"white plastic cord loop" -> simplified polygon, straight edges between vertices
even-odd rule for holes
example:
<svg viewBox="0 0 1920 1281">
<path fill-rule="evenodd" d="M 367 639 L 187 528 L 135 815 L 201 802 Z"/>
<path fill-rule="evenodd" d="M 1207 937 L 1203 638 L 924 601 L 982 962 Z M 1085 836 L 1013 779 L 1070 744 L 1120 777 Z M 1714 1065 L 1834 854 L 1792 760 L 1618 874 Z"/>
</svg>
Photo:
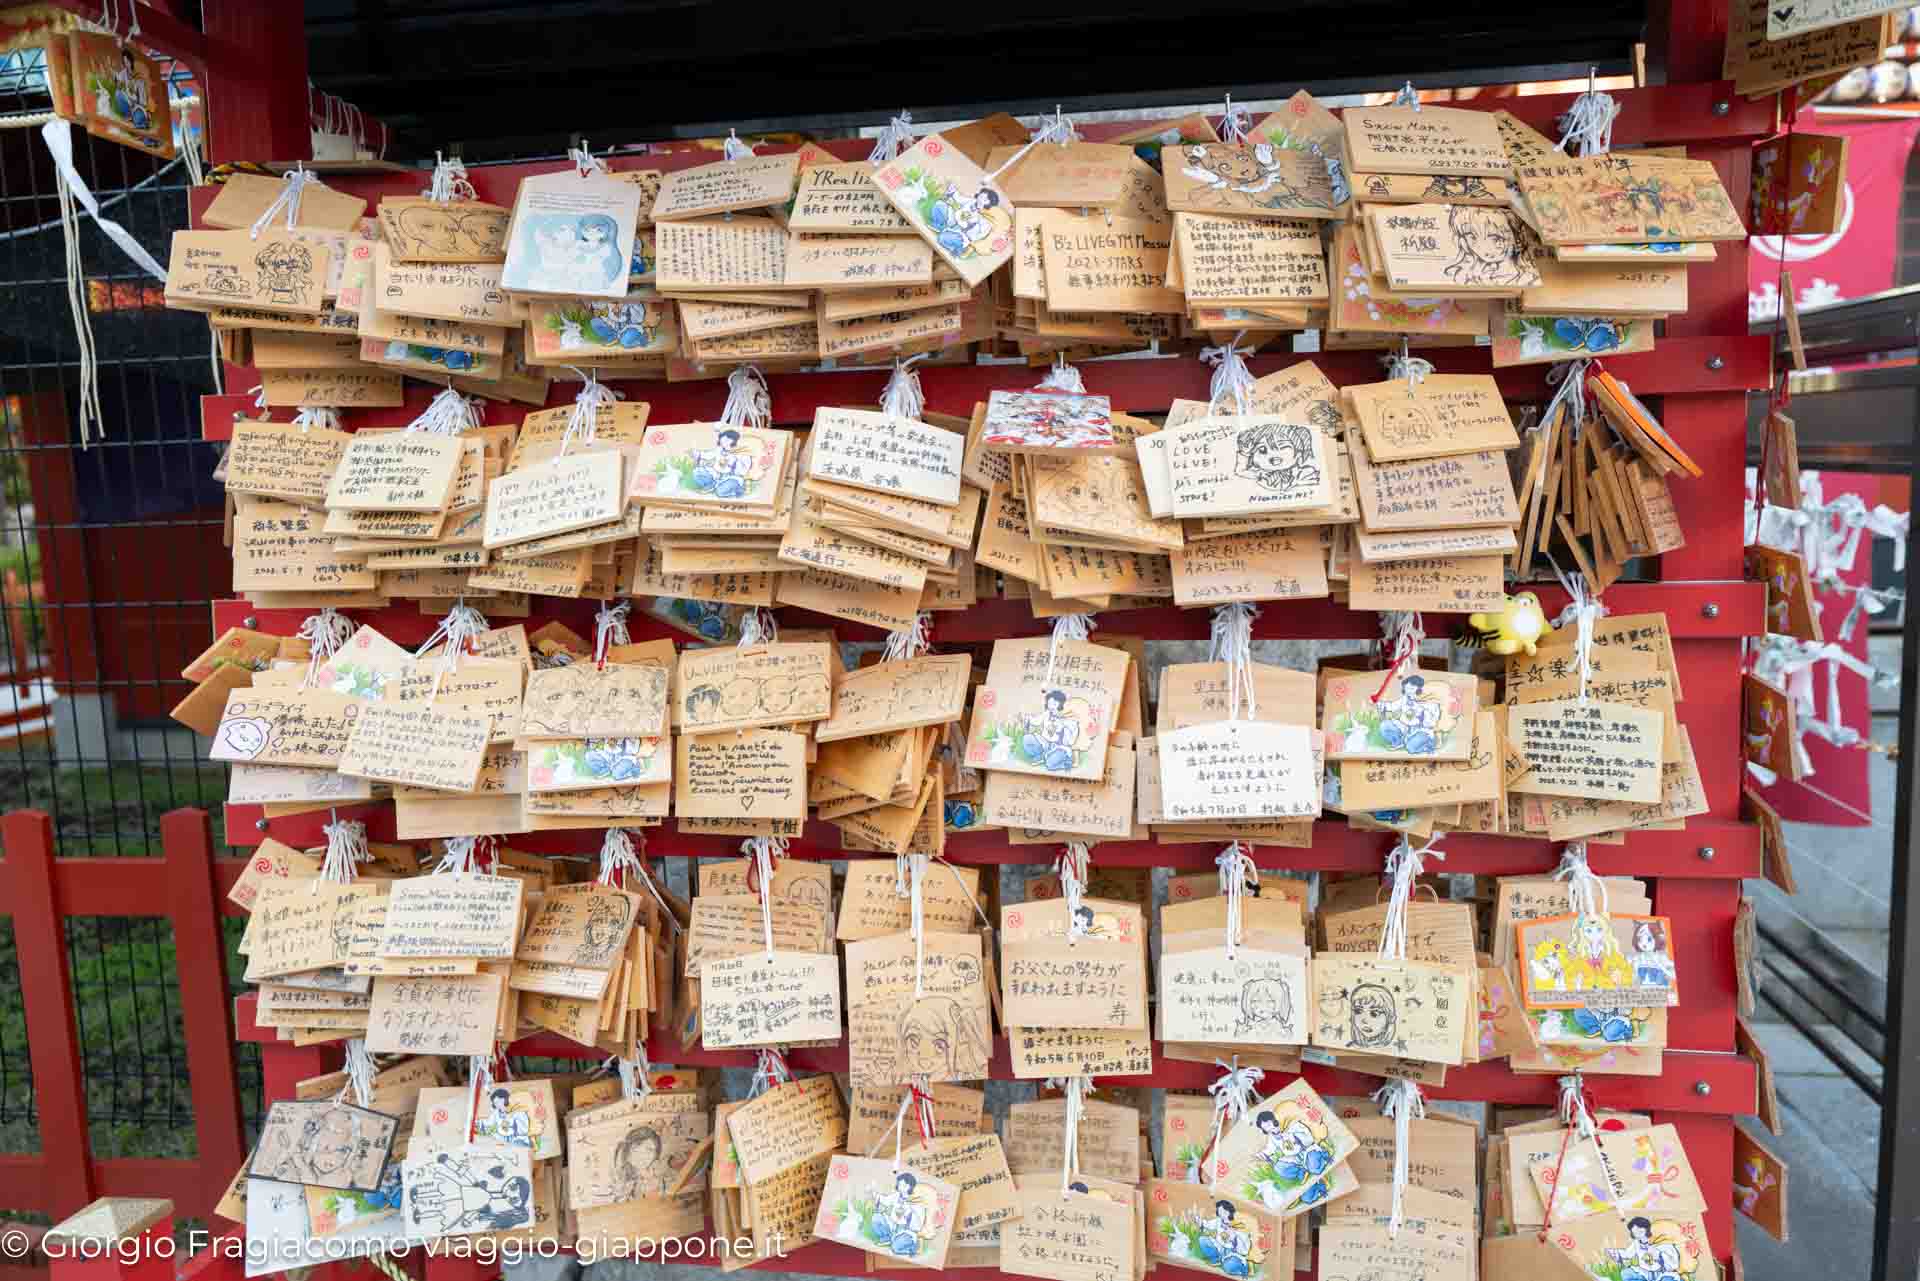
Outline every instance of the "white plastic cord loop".
<svg viewBox="0 0 1920 1281">
<path fill-rule="evenodd" d="M 1250 848 L 1236 839 L 1216 856 L 1221 892 L 1226 899 L 1227 911 L 1225 932 L 1227 959 L 1232 962 L 1243 935 L 1243 902 L 1249 884 L 1258 885 L 1258 869 L 1251 856 Z"/>
<path fill-rule="evenodd" d="M 464 875 L 477 873 L 478 842 L 480 838 L 476 836 L 453 836 L 445 838 L 443 855 L 429 875 Z"/>
<path fill-rule="evenodd" d="M 1568 842 L 1562 851 L 1560 863 L 1552 875 L 1555 880 L 1567 880 L 1569 911 L 1576 916 L 1606 916 L 1608 912 L 1608 893 L 1604 882 L 1592 872 L 1588 863 L 1587 843 L 1582 839 Z"/>
<path fill-rule="evenodd" d="M 448 157 L 436 150 L 436 160 L 429 186 L 421 194 L 436 203 L 477 200 L 477 193 L 469 179 L 467 167 L 458 157 Z"/>
<path fill-rule="evenodd" d="M 1592 673 L 1592 650 L 1594 630 L 1598 619 L 1606 615 L 1607 609 L 1597 596 L 1589 593 L 1584 575 L 1578 572 L 1563 573 L 1550 556 L 1548 562 L 1570 598 L 1569 604 L 1556 616 L 1553 625 L 1557 628 L 1573 623 L 1576 627 L 1576 659 L 1580 678 L 1579 701 L 1583 703 L 1589 699 L 1588 686 Z"/>
<path fill-rule="evenodd" d="M 1410 1124 L 1412 1119 L 1425 1117 L 1423 1096 L 1418 1084 L 1408 1080 L 1390 1080 L 1371 1095 L 1383 1114 L 1394 1121 L 1395 1145 L 1392 1186 L 1392 1204 L 1389 1228 L 1389 1237 L 1396 1237 L 1403 1221 L 1403 1198 L 1409 1179 Z"/>
<path fill-rule="evenodd" d="M 450 385 L 436 393 L 422 413 L 407 425 L 405 432 L 439 436 L 455 436 L 480 426 L 481 419 L 477 397 L 471 400 Z"/>
<path fill-rule="evenodd" d="M 1050 687 L 1053 680 L 1059 646 L 1063 640 L 1073 642 L 1086 641 L 1097 622 L 1092 614 L 1067 614 L 1056 618 L 1052 626 L 1045 682 Z"/>
<path fill-rule="evenodd" d="M 1421 383 L 1434 372 L 1434 365 L 1426 359 L 1410 355 L 1408 339 L 1402 337 L 1398 354 L 1383 355 L 1382 359 L 1386 364 L 1389 381 L 1405 378 L 1410 398 Z"/>
<path fill-rule="evenodd" d="M 748 1099 L 756 1098 L 775 1086 L 790 1083 L 794 1078 L 782 1051 L 774 1048 L 763 1048 L 759 1050 L 755 1068 L 749 1084 Z"/>
<path fill-rule="evenodd" d="M 1411 107 L 1416 113 L 1422 109 L 1418 93 L 1409 79 L 1397 93 L 1392 104 L 1395 107 Z"/>
<path fill-rule="evenodd" d="M 301 429 L 302 433 L 314 428 L 339 431 L 341 426 L 337 409 L 325 406 L 303 405 L 298 407 L 292 420 L 292 424 Z"/>
<path fill-rule="evenodd" d="M 912 366 L 932 353 L 923 352 L 903 359 L 895 357 L 891 374 L 880 398 L 879 405 L 882 412 L 891 416 L 918 420 L 924 411 L 924 396 L 919 376 Z"/>
<path fill-rule="evenodd" d="M 614 1060 L 615 1070 L 620 1082 L 622 1097 L 627 1100 L 638 1100 L 652 1093 L 651 1067 L 646 1058 L 643 1042 L 636 1050 L 639 1056 L 637 1060 L 620 1057 Z"/>
<path fill-rule="evenodd" d="M 569 367 L 583 379 L 583 386 L 576 396 L 561 443 L 560 454 L 564 457 L 573 445 L 587 446 L 595 443 L 599 411 L 625 398 L 623 393 L 609 387 L 599 381 L 596 370 L 582 370 L 576 367 Z"/>
<path fill-rule="evenodd" d="M 914 140 L 911 111 L 904 111 L 890 119 L 888 123 L 877 136 L 868 158 L 869 163 L 877 167 L 888 163 L 895 159 L 900 152 L 911 147 Z"/>
<path fill-rule="evenodd" d="M 1221 133 L 1223 142 L 1230 144 L 1240 144 L 1245 141 L 1252 128 L 1251 115 L 1245 105 L 1235 105 L 1229 92 L 1225 97 Z"/>
<path fill-rule="evenodd" d="M 630 643 L 630 632 L 627 619 L 631 608 L 631 601 L 610 602 L 604 600 L 595 617 L 595 662 L 598 667 L 604 668 L 610 646 L 623 646 Z"/>
<path fill-rule="evenodd" d="M 1070 1192 L 1073 1179 L 1079 1172 L 1079 1129 L 1084 1109 L 1085 1096 L 1090 1087 L 1090 1078 L 1084 1075 L 1047 1078 L 1047 1087 L 1061 1089 L 1065 1099 L 1065 1112 L 1063 1138 L 1061 1193 L 1063 1198 Z"/>
<path fill-rule="evenodd" d="M 1079 370 L 1068 362 L 1063 353 L 1056 355 L 1054 364 L 1036 386 L 1036 390 L 1045 390 L 1065 392 L 1076 394 L 1087 394 L 1084 381 Z"/>
<path fill-rule="evenodd" d="M 371 860 L 365 823 L 357 820 L 335 820 L 322 825 L 327 842 L 320 873 L 320 880 L 342 884 L 350 884 L 358 878 L 358 864 Z"/>
<path fill-rule="evenodd" d="M 1232 602 L 1215 608 L 1212 616 L 1210 645 L 1211 661 L 1223 662 L 1227 667 L 1227 720 L 1241 720 L 1240 708 L 1244 701 L 1246 719 L 1257 719 L 1254 664 L 1251 651 L 1253 623 L 1260 613 L 1256 606 L 1244 602 Z"/>
<path fill-rule="evenodd" d="M 1571 145 L 1575 149 L 1573 154 L 1584 157 L 1603 154 L 1611 150 L 1611 136 L 1614 123 L 1621 109 L 1619 102 L 1610 95 L 1595 89 L 1595 72 L 1590 69 L 1588 90 L 1574 99 L 1567 111 L 1558 118 L 1558 125 L 1563 134 L 1555 149 L 1565 154 Z"/>
<path fill-rule="evenodd" d="M 882 657 L 885 662 L 903 661 L 921 656 L 928 652 L 931 642 L 931 614 L 926 611 L 919 611 L 910 626 L 888 633 Z"/>
<path fill-rule="evenodd" d="M 753 157 L 754 153 L 752 144 L 739 138 L 736 130 L 730 128 L 727 139 L 723 140 L 722 150 L 724 159 L 731 162 Z"/>
<path fill-rule="evenodd" d="M 771 423 L 770 390 L 762 372 L 754 365 L 743 365 L 730 372 L 727 379 L 728 395 L 720 416 L 720 422 L 725 425 L 740 428 L 766 429 Z"/>
<path fill-rule="evenodd" d="M 1257 1087 L 1264 1077 L 1264 1069 L 1252 1066 L 1240 1068 L 1236 1054 L 1231 1064 L 1219 1059 L 1214 1060 L 1224 1074 L 1207 1087 L 1213 1098 L 1213 1119 L 1210 1139 L 1201 1156 L 1216 1151 L 1221 1137 L 1243 1118 L 1251 1108 Z M 1200 1183 L 1199 1170 L 1204 1161 L 1194 1161 L 1188 1168 L 1188 1181 Z M 1216 1175 L 1206 1180 L 1210 1188 L 1217 1187 L 1219 1164 L 1213 1166 Z"/>
<path fill-rule="evenodd" d="M 632 836 L 627 829 L 616 827 L 607 829 L 600 851 L 596 881 L 602 885 L 623 888 L 629 877 L 641 875 L 642 870 Z"/>
<path fill-rule="evenodd" d="M 1403 835 L 1386 859 L 1386 871 L 1391 880 L 1391 888 L 1378 953 L 1382 960 L 1403 961 L 1407 960 L 1408 911 L 1414 888 L 1428 858 L 1444 860 L 1445 854 L 1437 849 L 1437 838 L 1428 840 L 1420 849 L 1414 849 Z"/>
<path fill-rule="evenodd" d="M 1062 896 L 1067 908 L 1067 923 L 1066 938 L 1070 945 L 1078 942 L 1086 934 L 1086 926 L 1082 919 L 1083 901 L 1090 864 L 1090 845 L 1085 842 L 1067 842 L 1059 856 L 1056 865 L 1061 884 Z"/>
<path fill-rule="evenodd" d="M 272 222 L 277 214 L 284 212 L 286 229 L 291 232 L 296 227 L 303 193 L 309 183 L 315 181 L 315 175 L 297 161 L 295 167 L 283 175 L 281 188 L 274 200 L 251 225 L 250 238 L 257 240 Z"/>
<path fill-rule="evenodd" d="M 376 1071 L 376 1065 L 366 1047 L 364 1037 L 353 1037 L 346 1043 L 344 1067 L 347 1079 L 336 1098 L 343 1100 L 351 1096 L 353 1103 L 362 1108 L 371 1108 L 372 1081 Z"/>
<path fill-rule="evenodd" d="M 308 689 L 314 686 L 321 668 L 344 646 L 355 630 L 352 620 L 340 614 L 332 607 L 328 606 L 303 620 L 297 631 L 297 636 L 307 641 L 310 649 L 307 673 L 302 685 Z"/>
<path fill-rule="evenodd" d="M 775 643 L 778 635 L 778 623 L 776 617 L 770 609 L 756 607 L 745 610 L 740 617 L 738 646 L 745 647 Z"/>
<path fill-rule="evenodd" d="M 1039 123 L 1031 133 L 1029 141 L 1018 150 L 1003 164 L 987 175 L 987 181 L 991 183 L 1013 168 L 1036 146 L 1049 142 L 1065 145 L 1077 140 L 1078 136 L 1071 119 L 1065 115 L 1057 104 L 1055 114 L 1050 117 L 1042 115 Z"/>
<path fill-rule="evenodd" d="M 1557 410 L 1564 410 L 1569 416 L 1570 429 L 1576 430 L 1587 416 L 1585 388 L 1587 371 L 1591 362 L 1583 357 L 1551 366 L 1546 375 L 1547 382 L 1556 389 L 1544 407 L 1538 421 L 1543 428 L 1551 423 Z"/>
<path fill-rule="evenodd" d="M 569 148 L 569 156 L 578 176 L 584 178 L 597 173 L 607 173 L 607 167 L 603 159 L 594 155 L 589 143 L 585 139 L 581 139 L 578 145 Z"/>
<path fill-rule="evenodd" d="M 1204 347 L 1199 354 L 1202 362 L 1215 367 L 1210 382 L 1209 414 L 1216 413 L 1221 400 L 1230 396 L 1234 402 L 1236 415 L 1246 415 L 1249 411 L 1254 379 L 1245 360 L 1246 351 L 1240 345 L 1247 335 L 1242 329 L 1225 345 Z"/>
</svg>

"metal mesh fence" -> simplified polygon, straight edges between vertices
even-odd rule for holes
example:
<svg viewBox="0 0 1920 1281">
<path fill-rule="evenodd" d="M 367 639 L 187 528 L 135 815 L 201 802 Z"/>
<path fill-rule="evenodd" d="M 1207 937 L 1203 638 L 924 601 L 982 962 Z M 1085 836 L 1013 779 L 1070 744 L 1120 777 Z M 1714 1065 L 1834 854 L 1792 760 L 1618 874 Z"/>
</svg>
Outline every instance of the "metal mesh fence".
<svg viewBox="0 0 1920 1281">
<path fill-rule="evenodd" d="M 166 714 L 191 687 L 178 673 L 211 640 L 209 604 L 228 584 L 223 491 L 212 478 L 218 448 L 201 440 L 199 397 L 216 390 L 207 325 L 200 316 L 163 309 L 163 290 L 82 214 L 76 260 L 95 348 L 106 437 L 81 448 L 76 411 L 81 369 L 54 163 L 36 125 L 21 127 L 20 117 L 49 110 L 44 54 L 31 48 L 0 56 L 0 253 L 0 811 L 29 807 L 51 814 L 61 857 L 158 857 L 161 814 L 191 804 L 210 810 L 220 848 L 226 768 L 208 761 Z M 194 1151 L 194 1125 L 170 924 L 163 918 L 73 918 L 66 931 L 95 1156 L 182 1156 Z M 91 136 L 73 127 L 74 166 L 102 209 L 164 263 L 171 231 L 187 225 L 189 180 L 183 160 L 164 162 Z M 39 1144 L 11 920 L 0 921 L 0 1151 L 33 1151 Z M 239 1058 L 248 1123 L 258 1123 L 260 1080 L 257 1047 L 242 1046 Z M 239 922 L 229 922 L 229 973 L 242 973 L 231 954 Z"/>
</svg>

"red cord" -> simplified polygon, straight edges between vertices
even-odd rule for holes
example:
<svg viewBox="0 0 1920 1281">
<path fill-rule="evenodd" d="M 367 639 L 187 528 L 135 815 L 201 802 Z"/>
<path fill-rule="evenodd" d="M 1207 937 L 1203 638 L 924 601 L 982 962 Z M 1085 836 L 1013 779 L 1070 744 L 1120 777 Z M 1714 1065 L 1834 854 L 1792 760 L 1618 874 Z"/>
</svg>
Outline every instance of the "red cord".
<svg viewBox="0 0 1920 1281">
<path fill-rule="evenodd" d="M 1569 1124 L 1563 1135 L 1563 1142 L 1551 1182 L 1545 1208 L 1545 1217 L 1538 1239 L 1543 1243 L 1547 1241 L 1552 1221 L 1552 1211 L 1560 1183 L 1560 1179 L 1569 1145 L 1576 1128 Z"/>
</svg>

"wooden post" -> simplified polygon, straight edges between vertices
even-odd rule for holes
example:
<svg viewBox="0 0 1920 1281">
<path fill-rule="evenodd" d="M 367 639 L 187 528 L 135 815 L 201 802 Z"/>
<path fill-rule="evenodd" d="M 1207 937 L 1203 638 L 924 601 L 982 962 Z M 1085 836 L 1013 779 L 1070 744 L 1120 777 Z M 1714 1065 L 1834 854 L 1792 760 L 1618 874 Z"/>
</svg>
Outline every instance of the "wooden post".
<svg viewBox="0 0 1920 1281">
<path fill-rule="evenodd" d="M 54 843 L 50 816 L 39 810 L 22 810 L 0 817 L 0 847 L 6 852 L 3 867 L 13 919 L 23 1001 L 30 1034 L 29 1053 L 39 1111 L 42 1149 L 53 1158 L 44 1167 L 49 1204 L 54 1214 L 73 1214 L 94 1199 L 93 1160 L 88 1133 L 84 1078 L 73 1006 L 71 975 L 63 918 L 54 883 Z"/>
<path fill-rule="evenodd" d="M 229 1014 L 229 979 L 222 925 L 215 888 L 208 814 L 199 809 L 181 809 L 164 814 L 160 824 L 173 930 L 192 1097 L 198 1137 L 199 1184 L 184 1201 L 196 1217 L 210 1212 L 245 1155 L 234 1047 L 234 1030 Z"/>
<path fill-rule="evenodd" d="M 174 1269 L 171 1254 L 174 1202 L 156 1198 L 106 1197 L 95 1201 L 50 1229 L 41 1240 L 41 1251 L 49 1258 L 51 1281 L 171 1281 Z"/>
<path fill-rule="evenodd" d="M 208 159 L 210 163 L 288 161 L 311 159 L 311 137 L 307 77 L 308 64 L 303 5 L 255 0 L 205 0 L 202 8 L 206 42 L 206 67 Z"/>
</svg>

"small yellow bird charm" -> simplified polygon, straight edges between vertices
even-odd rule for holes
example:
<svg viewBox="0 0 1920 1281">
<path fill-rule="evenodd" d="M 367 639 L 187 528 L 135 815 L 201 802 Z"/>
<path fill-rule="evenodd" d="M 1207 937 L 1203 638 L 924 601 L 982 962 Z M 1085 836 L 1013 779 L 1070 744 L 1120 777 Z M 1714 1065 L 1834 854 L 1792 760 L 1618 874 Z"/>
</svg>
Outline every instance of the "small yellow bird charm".
<svg viewBox="0 0 1920 1281">
<path fill-rule="evenodd" d="M 1500 655 L 1510 655 L 1519 652 L 1533 655 L 1540 643 L 1552 634 L 1537 597 L 1529 591 L 1506 597 L 1502 608 L 1497 612 L 1471 614 L 1468 622 L 1488 651 Z"/>
</svg>

